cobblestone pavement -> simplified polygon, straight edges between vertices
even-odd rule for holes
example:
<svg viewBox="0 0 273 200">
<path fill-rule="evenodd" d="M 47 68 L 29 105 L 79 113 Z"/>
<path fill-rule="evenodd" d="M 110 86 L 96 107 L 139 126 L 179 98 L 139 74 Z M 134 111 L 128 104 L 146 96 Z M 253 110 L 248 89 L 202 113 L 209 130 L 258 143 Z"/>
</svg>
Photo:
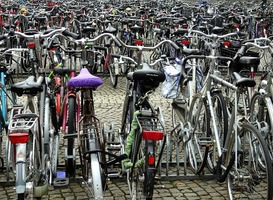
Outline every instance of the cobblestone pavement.
<svg viewBox="0 0 273 200">
<path fill-rule="evenodd" d="M 225 184 L 220 184 L 213 180 L 208 180 L 209 177 L 202 176 L 198 177 L 190 176 L 189 172 L 187 176 L 183 176 L 183 168 L 181 170 L 179 176 L 175 173 L 171 180 L 162 180 L 156 183 L 155 190 L 154 199 L 172 200 L 173 199 L 187 199 L 191 200 L 200 199 L 226 199 L 227 195 Z M 109 78 L 103 78 L 104 84 L 100 87 L 94 93 L 95 98 L 96 114 L 102 123 L 107 122 L 115 122 L 115 130 L 118 130 L 121 116 L 124 94 L 125 78 L 120 79 L 116 89 L 114 89 L 110 86 L 110 82 Z M 72 181 L 68 187 L 60 188 L 54 188 L 50 186 L 48 194 L 41 199 L 52 199 L 56 200 L 67 199 L 65 200 L 74 199 L 93 199 L 88 187 L 80 181 Z M 105 199 L 110 200 L 114 199 L 119 200 L 126 199 L 130 199 L 129 193 L 125 178 L 121 178 L 119 179 L 113 179 L 108 182 L 108 188 L 105 194 Z M 158 91 L 150 98 L 164 110 L 166 124 L 169 131 L 171 128 L 171 121 L 170 116 L 171 112 L 170 105 L 170 100 L 163 99 Z M 0 200 L 11 199 L 16 199 L 14 188 L 11 183 L 5 183 L 5 179 L 4 172 L 0 171 Z M 61 156 L 64 154 L 61 151 Z M 182 168 L 182 166 L 178 167 Z"/>
</svg>

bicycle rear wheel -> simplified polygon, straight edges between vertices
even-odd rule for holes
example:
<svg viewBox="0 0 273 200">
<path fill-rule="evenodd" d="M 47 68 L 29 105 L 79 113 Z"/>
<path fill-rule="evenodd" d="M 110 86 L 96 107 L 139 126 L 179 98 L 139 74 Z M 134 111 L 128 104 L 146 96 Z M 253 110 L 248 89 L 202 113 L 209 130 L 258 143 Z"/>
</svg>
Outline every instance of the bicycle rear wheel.
<svg viewBox="0 0 273 200">
<path fill-rule="evenodd" d="M 230 199 L 239 199 L 243 198 L 252 199 L 273 199 L 273 190 L 272 192 L 273 185 L 272 162 L 265 142 L 258 130 L 253 126 L 251 124 L 243 123 L 238 133 L 238 137 L 237 158 L 235 155 L 235 162 L 230 170 L 226 180 L 228 193 Z M 233 139 L 228 149 L 231 150 L 227 156 L 227 160 L 231 160 L 233 155 L 234 157 L 235 142 Z"/>
</svg>

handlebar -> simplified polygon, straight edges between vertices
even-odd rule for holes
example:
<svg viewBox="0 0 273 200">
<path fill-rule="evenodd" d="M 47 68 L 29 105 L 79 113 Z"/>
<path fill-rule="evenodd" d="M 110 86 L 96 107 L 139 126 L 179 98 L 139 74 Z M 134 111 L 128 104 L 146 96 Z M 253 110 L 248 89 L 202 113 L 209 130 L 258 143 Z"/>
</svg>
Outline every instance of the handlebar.
<svg viewBox="0 0 273 200">
<path fill-rule="evenodd" d="M 229 57 L 219 56 L 213 56 L 197 55 L 191 55 L 186 57 L 185 57 L 182 62 L 181 65 L 181 76 L 186 77 L 187 77 L 187 75 L 185 71 L 185 67 L 187 62 L 187 60 L 196 58 L 197 59 L 216 59 L 225 60 L 229 61 L 234 62 L 234 59 Z"/>
<path fill-rule="evenodd" d="M 260 49 L 264 49 L 262 50 L 269 49 L 271 51 L 273 50 L 270 47 L 271 40 L 267 38 L 255 38 L 257 39 L 249 40 L 244 41 L 242 45 L 239 50 L 238 50 L 233 58 L 236 62 L 240 57 L 242 57 L 247 50 L 248 48 L 253 47 Z M 263 46 L 260 45 L 255 42 L 259 42 L 257 41 L 262 41 L 269 42 L 269 45 Z M 272 55 L 273 51 L 271 54 Z"/>
<path fill-rule="evenodd" d="M 119 41 L 122 46 L 123 46 L 132 50 L 145 51 L 152 51 L 156 49 L 162 45 L 166 43 L 168 43 L 172 45 L 176 50 L 179 50 L 180 49 L 173 41 L 169 40 L 164 40 L 157 44 L 156 46 L 152 47 L 138 46 L 128 45 L 123 42 L 120 39 Z"/>
<path fill-rule="evenodd" d="M 214 40 L 221 39 L 222 39 L 233 36 L 240 36 L 240 32 L 236 32 L 228 33 L 224 35 L 211 34 L 207 34 L 197 30 L 189 30 L 189 33 L 194 33 L 198 34 L 207 38 L 216 39 Z"/>
<path fill-rule="evenodd" d="M 38 37 L 41 38 L 48 38 L 54 35 L 54 34 L 61 33 L 62 33 L 67 29 L 63 28 L 59 28 L 61 29 L 56 29 L 47 34 L 39 33 L 32 35 L 28 35 L 21 32 L 18 32 L 16 31 L 12 33 L 12 32 L 9 34 L 13 35 L 11 34 L 17 35 L 24 38 L 33 39 Z"/>
</svg>

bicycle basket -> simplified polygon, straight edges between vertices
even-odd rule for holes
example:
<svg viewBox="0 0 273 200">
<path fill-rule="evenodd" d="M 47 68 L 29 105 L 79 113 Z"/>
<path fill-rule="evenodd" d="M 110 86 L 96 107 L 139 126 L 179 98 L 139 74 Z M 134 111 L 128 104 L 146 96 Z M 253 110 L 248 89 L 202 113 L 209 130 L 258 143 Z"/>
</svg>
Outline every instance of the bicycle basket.
<svg viewBox="0 0 273 200">
<path fill-rule="evenodd" d="M 232 46 L 232 47 L 227 48 L 223 45 L 221 45 L 220 48 L 221 56 L 228 57 L 229 57 L 233 58 L 237 52 L 240 47 L 241 46 L 236 47 Z M 244 64 L 238 63 L 234 63 L 233 67 L 236 72 L 239 72 L 245 69 L 249 69 L 249 66 Z M 244 56 L 255 57 L 259 57 L 259 53 L 257 52 L 251 51 L 247 51 L 244 55 Z M 255 64 L 257 65 L 251 66 L 254 67 L 254 71 L 256 72 L 258 68 L 259 63 Z M 222 64 L 226 65 L 226 61 L 221 61 L 221 65 Z"/>
</svg>

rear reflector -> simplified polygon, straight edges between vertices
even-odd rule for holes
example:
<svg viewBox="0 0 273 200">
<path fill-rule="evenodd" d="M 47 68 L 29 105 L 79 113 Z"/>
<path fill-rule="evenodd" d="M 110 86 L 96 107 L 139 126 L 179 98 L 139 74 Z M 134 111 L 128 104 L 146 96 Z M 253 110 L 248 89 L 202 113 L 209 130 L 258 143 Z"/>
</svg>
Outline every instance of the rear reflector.
<svg viewBox="0 0 273 200">
<path fill-rule="evenodd" d="M 27 142 L 28 140 L 29 133 L 20 133 L 14 132 L 16 133 L 9 133 L 8 135 L 9 139 L 13 145 L 14 144 L 20 143 L 22 144 Z"/>
<path fill-rule="evenodd" d="M 189 45 L 190 41 L 189 43 L 189 40 L 183 40 L 180 42 L 184 45 Z"/>
<path fill-rule="evenodd" d="M 223 43 L 225 47 L 230 47 L 231 46 L 231 42 L 227 41 L 226 41 Z"/>
<path fill-rule="evenodd" d="M 149 155 L 148 160 L 148 165 L 152 166 L 153 165 L 155 164 L 155 157 L 153 155 Z"/>
<path fill-rule="evenodd" d="M 30 42 L 27 44 L 28 48 L 33 48 L 37 45 L 33 42 Z"/>
<path fill-rule="evenodd" d="M 163 138 L 163 134 L 164 136 L 163 132 L 159 131 L 151 131 L 145 130 L 142 132 L 142 136 L 144 140 L 162 140 Z"/>
<path fill-rule="evenodd" d="M 143 45 L 143 41 L 141 40 L 136 40 L 135 43 L 137 45 Z"/>
</svg>

